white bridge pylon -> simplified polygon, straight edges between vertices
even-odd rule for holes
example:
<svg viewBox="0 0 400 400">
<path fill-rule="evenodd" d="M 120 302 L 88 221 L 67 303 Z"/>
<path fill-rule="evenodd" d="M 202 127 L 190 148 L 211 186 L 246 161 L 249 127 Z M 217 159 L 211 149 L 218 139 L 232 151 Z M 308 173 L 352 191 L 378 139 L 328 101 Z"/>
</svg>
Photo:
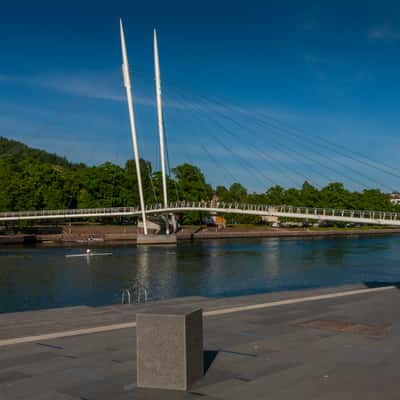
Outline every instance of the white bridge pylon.
<svg viewBox="0 0 400 400">
<path fill-rule="evenodd" d="M 400 226 L 400 213 L 377 211 L 351 210 L 315 208 L 284 206 L 275 206 L 248 204 L 213 202 L 182 202 L 171 203 L 167 209 L 161 204 L 146 206 L 144 211 L 146 215 L 178 214 L 183 212 L 196 211 L 227 214 L 239 214 L 259 216 L 271 216 L 283 218 L 351 223 L 377 225 L 392 226 Z M 12 212 L 0 213 L 0 222 L 30 220 L 74 219 L 95 217 L 130 216 L 134 216 L 141 217 L 143 209 L 135 207 L 117 207 L 115 208 L 77 209 L 63 210 L 51 210 Z"/>
<path fill-rule="evenodd" d="M 123 79 L 126 90 L 132 139 L 134 156 L 136 168 L 139 196 L 144 231 L 144 235 L 147 235 L 147 227 L 143 189 L 141 175 L 139 151 L 137 141 L 137 134 L 135 124 L 135 119 L 129 66 L 124 32 L 122 20 L 120 18 L 120 32 L 122 56 L 123 61 L 122 68 Z M 168 208 L 167 182 L 166 171 L 166 152 L 162 102 L 161 79 L 158 48 L 157 34 L 154 28 L 153 39 L 155 83 L 157 106 L 157 113 L 160 149 L 160 155 L 162 178 L 162 187 L 164 208 Z M 169 217 L 167 213 L 165 216 L 166 230 L 166 234 L 170 235 L 169 224 Z"/>
<path fill-rule="evenodd" d="M 259 205 L 251 204 L 231 204 L 213 201 L 203 202 L 188 202 L 182 201 L 168 204 L 164 134 L 162 106 L 161 83 L 156 32 L 154 30 L 154 54 L 158 125 L 159 130 L 163 193 L 163 204 L 145 206 L 141 179 L 140 162 L 137 140 L 132 94 L 131 82 L 126 45 L 122 21 L 120 21 L 121 46 L 123 60 L 122 69 L 127 98 L 134 156 L 135 160 L 139 193 L 140 207 L 126 207 L 79 209 L 51 210 L 7 212 L 0 213 L 0 222 L 31 220 L 65 220 L 96 217 L 108 217 L 129 216 L 142 217 L 145 236 L 147 233 L 146 216 L 153 215 L 167 216 L 167 234 L 168 232 L 168 216 L 185 212 L 198 211 L 225 214 L 238 214 L 307 220 L 326 221 L 389 226 L 400 226 L 400 213 L 377 211 L 347 210 L 300 207 Z"/>
<path fill-rule="evenodd" d="M 136 168 L 137 179 L 138 185 L 139 197 L 141 209 L 141 214 L 143 222 L 144 234 L 147 235 L 147 229 L 144 199 L 140 165 L 140 160 L 137 141 L 137 135 L 136 130 L 134 108 L 133 104 L 131 82 L 129 65 L 127 53 L 126 44 L 123 26 L 122 19 L 120 19 L 120 33 L 122 56 L 122 72 L 124 84 L 126 91 L 128 105 L 129 117 L 132 138 L 133 150 Z"/>
</svg>

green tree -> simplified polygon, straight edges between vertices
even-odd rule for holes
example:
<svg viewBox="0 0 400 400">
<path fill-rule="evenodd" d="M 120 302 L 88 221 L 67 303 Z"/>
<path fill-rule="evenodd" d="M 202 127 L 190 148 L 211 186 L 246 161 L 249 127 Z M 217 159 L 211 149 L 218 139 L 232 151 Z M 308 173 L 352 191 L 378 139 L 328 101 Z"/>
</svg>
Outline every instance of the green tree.
<svg viewBox="0 0 400 400">
<path fill-rule="evenodd" d="M 284 204 L 285 200 L 285 191 L 282 186 L 277 185 L 270 188 L 266 191 L 266 199 L 269 205 L 280 205 Z"/>
<path fill-rule="evenodd" d="M 219 201 L 226 202 L 230 202 L 230 194 L 228 189 L 224 186 L 217 186 L 215 192 L 219 200 Z"/>
<path fill-rule="evenodd" d="M 40 150 L 30 148 L 22 143 L 0 137 L 0 211 L 12 211 L 52 209 L 132 206 L 139 206 L 139 198 L 135 162 L 129 159 L 123 168 L 109 162 L 96 166 L 89 167 L 83 164 L 74 164 L 59 156 Z M 390 211 L 400 211 L 400 206 L 393 206 L 390 202 L 389 195 L 377 189 L 370 189 L 360 192 L 350 191 L 340 182 L 330 183 L 319 190 L 306 181 L 301 188 L 284 188 L 278 185 L 268 188 L 265 193 L 249 193 L 242 184 L 235 182 L 228 189 L 223 186 L 217 186 L 215 192 L 221 202 L 239 202 L 257 204 L 281 205 Z M 167 178 L 168 196 L 170 200 L 207 201 L 211 199 L 213 191 L 199 168 L 186 163 L 173 168 L 174 177 Z M 162 202 L 162 185 L 161 172 L 152 170 L 151 162 L 140 159 L 144 195 L 146 204 Z M 200 222 L 201 213 L 188 213 L 183 216 L 183 222 L 188 223 Z M 255 223 L 257 218 L 235 215 L 228 218 L 234 222 Z"/>
<path fill-rule="evenodd" d="M 306 181 L 303 184 L 299 194 L 299 205 L 307 207 L 318 207 L 320 203 L 320 194 L 318 190 L 313 186 Z"/>
<path fill-rule="evenodd" d="M 204 175 L 198 167 L 185 163 L 174 168 L 173 172 L 176 178 L 178 191 L 179 191 L 179 197 L 188 201 L 206 201 L 211 199 L 213 191 L 211 186 L 206 183 Z M 202 213 L 196 212 L 189 212 L 182 215 L 181 220 L 183 224 L 191 224 L 200 222 L 202 218 Z"/>
<path fill-rule="evenodd" d="M 245 187 L 244 187 L 239 183 L 234 183 L 230 186 L 229 191 L 231 201 L 236 202 L 246 202 L 247 198 L 247 191 Z"/>
<path fill-rule="evenodd" d="M 175 175 L 177 182 L 178 189 L 181 197 L 189 201 L 206 201 L 211 199 L 213 191 L 211 185 L 206 183 L 205 178 L 203 174 L 199 168 L 189 164 L 185 163 L 176 167 L 172 170 Z"/>
</svg>

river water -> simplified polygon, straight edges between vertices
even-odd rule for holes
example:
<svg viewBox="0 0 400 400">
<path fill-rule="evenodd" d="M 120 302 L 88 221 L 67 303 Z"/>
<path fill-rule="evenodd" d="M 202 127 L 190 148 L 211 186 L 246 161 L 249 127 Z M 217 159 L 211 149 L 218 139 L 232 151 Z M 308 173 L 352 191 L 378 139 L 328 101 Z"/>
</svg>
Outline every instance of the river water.
<svg viewBox="0 0 400 400">
<path fill-rule="evenodd" d="M 351 283 L 378 282 L 392 283 L 400 281 L 400 236 L 384 236 L 368 237 L 295 239 L 283 238 L 219 240 L 210 240 L 180 243 L 175 247 L 148 247 L 124 246 L 94 248 L 92 252 L 111 252 L 112 256 L 67 258 L 66 255 L 84 253 L 86 249 L 76 248 L 17 247 L 0 247 L 0 312 L 7 312 L 80 305 L 107 305 L 121 302 L 121 289 L 138 284 L 147 287 L 151 299 L 162 299 L 183 296 L 230 296 L 275 291 L 331 286 Z"/>
</svg>

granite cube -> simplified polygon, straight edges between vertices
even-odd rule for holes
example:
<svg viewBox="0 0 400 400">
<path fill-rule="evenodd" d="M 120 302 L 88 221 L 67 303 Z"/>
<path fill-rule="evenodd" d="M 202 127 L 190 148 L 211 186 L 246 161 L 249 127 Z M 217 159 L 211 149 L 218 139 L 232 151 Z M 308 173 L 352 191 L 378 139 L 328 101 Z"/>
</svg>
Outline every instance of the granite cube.
<svg viewBox="0 0 400 400">
<path fill-rule="evenodd" d="M 198 308 L 178 307 L 164 307 L 155 307 L 147 312 L 138 313 L 136 317 L 137 363 L 137 383 L 139 387 L 181 390 L 188 390 L 196 380 L 202 377 L 204 372 L 203 361 L 203 335 L 202 310 Z"/>
</svg>

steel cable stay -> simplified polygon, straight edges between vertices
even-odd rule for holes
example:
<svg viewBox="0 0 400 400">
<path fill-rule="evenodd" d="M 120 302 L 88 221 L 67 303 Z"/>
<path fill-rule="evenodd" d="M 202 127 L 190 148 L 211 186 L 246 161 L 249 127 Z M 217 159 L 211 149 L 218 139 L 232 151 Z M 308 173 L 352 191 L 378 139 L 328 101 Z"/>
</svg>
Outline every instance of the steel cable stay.
<svg viewBox="0 0 400 400">
<path fill-rule="evenodd" d="M 333 162 L 337 164 L 342 166 L 343 168 L 351 170 L 354 173 L 367 180 L 375 185 L 383 187 L 389 190 L 390 191 L 394 191 L 393 187 L 387 185 L 382 183 L 382 182 L 376 180 L 367 175 L 352 167 L 344 163 L 334 159 L 333 158 L 328 156 L 329 159 Z M 313 153 L 318 154 L 320 154 L 318 150 L 313 150 Z M 365 188 L 369 188 L 369 186 L 362 183 L 361 185 L 365 187 Z M 257 119 L 255 122 L 259 124 L 260 127 L 262 123 L 263 122 L 257 122 Z M 300 139 L 296 138 L 300 143 L 304 144 Z M 307 146 L 307 144 L 311 147 L 312 143 L 308 144 L 308 143 L 306 143 Z M 352 179 L 354 183 L 354 178 L 352 178 Z M 346 175 L 342 173 L 344 176 Z"/>
<path fill-rule="evenodd" d="M 230 154 L 234 157 L 236 161 L 238 161 L 242 168 L 249 172 L 249 176 L 252 178 L 256 178 L 259 183 L 263 186 L 265 185 L 264 179 L 268 181 L 273 185 L 276 183 L 263 173 L 258 170 L 260 169 L 256 167 L 242 156 L 224 144 L 218 137 L 211 133 L 207 130 L 203 130 L 204 134 L 211 138 L 221 146 L 226 152 Z M 202 120 L 195 114 L 198 122 L 202 123 Z M 263 179 L 258 178 L 260 174 Z M 183 103 L 180 104 L 183 106 Z"/>
<path fill-rule="evenodd" d="M 255 113 L 248 113 L 239 108 L 239 109 L 232 106 L 227 106 L 223 104 L 217 102 L 217 107 L 215 103 L 211 103 L 205 96 L 199 95 L 194 95 L 201 99 L 202 102 L 213 112 L 223 114 L 222 109 L 226 113 L 232 114 L 232 112 L 238 113 L 238 109 L 242 115 L 246 115 L 253 120 L 257 120 L 262 123 L 268 124 L 268 122 L 254 116 Z M 362 176 L 369 181 L 370 181 L 379 186 L 384 186 L 390 190 L 394 189 L 377 181 L 355 169 L 350 167 L 346 164 L 340 163 L 336 160 L 332 160 L 335 162 L 342 165 L 345 169 L 350 169 L 358 175 Z M 293 139 L 293 135 L 286 131 L 284 128 L 272 125 L 269 123 L 268 127 L 273 129 L 278 130 L 287 135 L 291 136 L 290 139 Z M 367 187 L 369 186 L 359 182 L 357 184 L 363 187 Z M 311 143 L 300 141 L 302 145 L 306 144 L 311 145 Z M 375 170 L 380 170 L 380 172 L 388 173 L 388 171 L 383 171 L 376 167 Z M 320 144 L 312 143 L 315 146 L 324 147 Z M 315 153 L 316 152 L 312 147 L 311 151 Z M 299 138 L 295 136 L 295 139 L 299 141 Z M 310 137 L 306 139 L 310 142 Z M 174 88 L 179 91 L 181 89 Z M 203 106 L 200 108 L 204 110 Z M 225 118 L 229 118 L 226 115 Z M 370 168 L 374 168 L 371 165 Z"/>
<path fill-rule="evenodd" d="M 350 156 L 342 152 L 338 153 L 338 150 L 332 150 L 345 157 L 358 162 L 387 174 L 400 178 L 400 172 L 395 168 L 381 161 L 378 162 L 367 157 L 361 153 L 354 150 L 351 150 L 342 145 L 332 142 L 325 138 L 319 135 L 312 137 L 311 141 L 317 147 L 318 145 L 315 140 L 322 142 L 329 146 L 343 149 L 344 150 L 351 154 Z M 268 119 L 271 120 L 276 124 L 272 126 L 276 129 L 284 130 L 289 134 L 296 136 L 301 136 L 310 142 L 310 138 L 305 131 L 301 130 L 301 129 L 288 126 L 285 126 L 283 122 L 274 117 L 269 114 L 259 112 L 258 114 L 260 119 L 265 122 L 268 122 Z M 258 115 L 253 111 L 247 111 L 240 107 L 228 106 L 222 101 L 217 99 L 211 100 L 211 102 L 215 109 L 215 103 L 221 108 L 225 108 L 229 107 L 231 111 L 245 115 L 246 115 L 250 118 L 254 118 L 254 115 Z M 203 98 L 208 101 L 206 96 L 197 94 L 198 98 Z M 260 115 L 267 119 L 267 120 L 262 119 Z M 362 158 L 356 158 L 357 155 Z M 269 121 L 270 127 L 272 122 Z M 392 171 L 395 171 L 399 173 L 390 172 Z M 384 166 L 386 170 L 381 167 Z M 323 146 L 320 143 L 319 146 Z"/>
<path fill-rule="evenodd" d="M 197 168 L 193 162 L 193 160 L 185 150 L 184 153 L 186 159 L 189 164 L 195 167 L 195 172 L 197 176 L 197 178 L 200 182 L 204 177 L 201 174 L 201 173 Z M 184 200 L 188 199 L 188 196 L 186 196 L 184 190 L 183 192 Z M 183 190 L 182 186 L 180 186 L 182 190 Z"/>
<path fill-rule="evenodd" d="M 181 192 L 182 192 L 183 196 L 184 199 L 188 198 L 187 197 L 184 189 L 177 179 L 173 179 L 177 193 L 177 200 L 179 200 L 179 198 L 178 187 Z M 180 151 L 185 157 L 183 162 L 185 163 L 186 162 L 190 164 L 191 165 L 195 166 L 194 162 L 193 164 L 193 159 L 190 157 L 188 152 L 186 151 L 181 147 L 180 146 Z M 203 177 L 200 176 L 200 172 L 196 169 L 195 171 L 199 180 L 201 180 Z"/>
<path fill-rule="evenodd" d="M 398 171 L 397 169 L 389 165 L 384 162 L 380 161 L 379 162 L 367 157 L 361 153 L 355 150 L 351 150 L 340 144 L 332 142 L 325 138 L 319 135 L 313 137 L 320 141 L 333 148 L 338 148 L 344 150 L 345 152 L 342 152 L 336 149 L 331 149 L 336 153 L 345 157 L 369 167 L 373 169 L 379 170 L 380 172 L 388 174 L 394 177 L 400 178 L 400 172 L 396 173 L 392 171 Z M 286 129 L 302 136 L 308 139 L 307 133 L 298 128 L 287 126 Z M 278 124 L 282 124 L 280 121 L 270 116 L 269 118 L 274 121 Z M 261 113 L 267 116 L 269 114 Z M 351 155 L 345 153 L 346 151 Z M 359 158 L 355 157 L 358 156 Z"/>
<path fill-rule="evenodd" d="M 212 121 L 222 129 L 225 133 L 234 138 L 239 142 L 241 146 L 244 146 L 252 152 L 258 155 L 260 158 L 269 163 L 272 164 L 272 168 L 279 168 L 282 174 L 296 186 L 298 185 L 298 182 L 294 180 L 292 176 L 292 172 L 289 168 L 284 165 L 282 161 L 277 159 L 271 154 L 267 155 L 256 147 L 248 143 L 243 141 L 241 137 L 221 123 L 218 119 L 207 114 L 207 122 L 211 124 L 211 120 Z M 309 180 L 309 178 L 304 175 L 299 174 L 299 172 L 295 172 L 305 180 Z M 198 113 L 195 113 L 193 109 L 193 114 L 199 119 Z M 198 111 L 203 111 L 200 107 Z M 195 105 L 192 107 L 196 109 Z"/>
<path fill-rule="evenodd" d="M 241 140 L 240 136 L 236 135 L 233 131 L 227 128 L 217 120 L 211 117 L 208 121 L 214 121 L 215 124 L 219 126 L 220 129 L 227 135 L 231 137 L 232 137 L 238 141 L 240 145 L 247 147 L 252 153 L 258 154 L 261 159 L 263 159 L 269 163 L 272 163 L 272 168 L 281 167 L 279 168 L 288 179 L 290 181 L 296 186 L 298 185 L 298 182 L 293 179 L 293 177 L 286 173 L 285 169 L 280 166 L 277 161 L 274 165 L 274 161 L 264 155 L 256 148 L 246 143 L 241 142 Z M 277 184 L 271 180 L 269 180 L 275 184 Z M 258 170 L 258 169 L 259 168 L 255 167 L 254 168 Z M 265 177 L 265 176 L 262 172 L 261 174 Z"/>
<path fill-rule="evenodd" d="M 250 130 L 246 125 L 246 127 L 242 124 L 233 118 L 222 113 L 222 112 L 218 110 L 224 108 L 224 106 L 219 106 L 216 108 L 214 104 L 208 102 L 208 101 L 201 99 L 201 100 L 206 106 L 212 112 L 221 114 L 225 118 L 238 125 L 250 132 Z M 347 177 L 351 181 L 364 188 L 368 188 L 368 186 L 344 173 L 323 164 L 319 161 L 308 156 L 313 162 L 317 163 L 324 168 L 329 169 L 337 174 Z M 384 186 L 390 190 L 394 189 L 386 185 L 382 185 L 382 183 L 377 181 L 347 165 L 342 163 L 339 163 L 344 167 L 351 170 L 357 174 L 361 176 L 379 186 Z M 225 107 L 226 111 L 227 110 L 234 111 L 233 107 L 229 108 Z M 202 107 L 199 109 L 205 112 L 205 109 Z M 302 155 L 304 158 L 308 157 L 303 154 Z M 311 150 L 314 152 L 315 154 L 315 150 Z"/>
<path fill-rule="evenodd" d="M 146 160 L 144 159 L 143 159 L 145 166 L 146 171 L 149 178 L 152 190 L 155 203 L 159 203 L 158 198 L 156 193 L 152 175 L 152 171 L 150 171 L 150 168 Z M 143 150 L 144 146 L 144 142 L 143 139 L 139 136 L 139 141 L 142 148 Z"/>
<path fill-rule="evenodd" d="M 114 195 L 115 185 L 116 175 L 114 172 L 112 178 L 111 195 L 111 203 L 110 203 L 113 208 L 114 205 Z M 119 148 L 117 145 L 117 149 L 115 153 L 115 157 L 116 161 L 118 158 Z"/>
<path fill-rule="evenodd" d="M 168 117 L 165 112 L 165 108 L 162 108 L 161 111 L 162 115 L 162 119 L 164 134 L 165 149 L 167 173 L 167 181 L 168 183 L 168 178 L 172 176 L 172 170 L 170 160 L 170 153 L 168 141 L 169 137 L 166 127 L 166 121 Z M 135 69 L 135 75 L 137 75 L 145 80 L 154 80 L 154 77 L 146 71 L 142 70 Z M 180 186 L 176 179 L 172 179 L 175 189 L 175 194 L 178 201 L 179 199 L 179 195 L 178 186 Z M 160 147 L 160 143 L 158 141 L 158 147 L 157 154 L 155 158 L 158 166 L 159 160 L 159 156 L 161 151 Z M 162 168 L 156 168 L 158 172 Z M 181 191 L 183 189 L 180 187 Z M 155 98 L 154 101 L 155 103 Z"/>
<path fill-rule="evenodd" d="M 243 141 L 239 134 L 235 133 L 232 129 L 227 128 L 221 121 L 213 117 L 208 117 L 209 119 L 214 121 L 225 133 L 231 137 L 237 140 L 240 145 L 245 146 L 256 154 L 262 159 L 272 164 L 272 168 L 279 168 L 282 172 L 284 176 L 296 186 L 300 186 L 305 181 L 311 182 L 314 180 L 309 177 L 303 174 L 299 171 L 294 171 L 285 166 L 283 162 L 275 158 L 270 152 L 268 156 L 263 152 L 253 145 Z M 293 178 L 293 173 L 299 176 L 303 179 L 300 183 Z M 314 181 L 314 186 L 320 187 L 320 185 Z M 273 148 L 275 146 L 269 146 Z"/>
<path fill-rule="evenodd" d="M 258 177 L 259 171 L 255 168 L 251 166 L 246 165 L 245 166 L 246 162 L 241 161 L 239 162 L 242 168 L 248 172 L 251 178 L 255 178 L 254 177 L 256 173 L 256 178 L 260 184 L 261 183 L 264 187 L 265 182 L 259 178 Z M 235 158 L 239 157 L 230 149 L 212 135 L 209 134 L 208 130 L 203 128 L 202 131 L 212 139 L 224 149 L 224 151 L 231 155 L 232 155 L 232 153 Z M 187 152 L 183 151 L 183 154 L 184 152 L 186 158 L 190 164 L 195 165 L 192 158 L 190 157 L 189 156 Z M 197 118 L 197 123 L 198 121 L 201 125 L 203 122 L 201 119 Z M 182 103 L 178 102 L 181 107 L 185 107 L 186 106 Z M 207 152 L 203 150 L 204 152 L 207 156 L 209 159 Z M 238 181 L 238 180 L 234 178 L 232 174 L 234 181 Z M 182 120 L 182 118 L 180 118 L 180 123 Z M 182 117 L 182 114 L 179 116 Z M 267 177 L 264 178 L 268 179 Z M 239 158 L 241 158 L 240 155 Z"/>
<path fill-rule="evenodd" d="M 318 143 L 314 140 L 310 140 L 310 138 L 305 136 L 303 138 L 293 132 L 293 129 L 289 129 L 278 125 L 271 124 L 271 122 L 256 117 L 255 122 L 260 126 L 264 126 L 278 131 L 286 135 L 292 140 L 296 140 L 297 142 L 307 146 L 314 152 L 318 153 L 319 150 L 314 150 L 313 147 L 318 149 L 322 148 L 326 155 L 326 151 L 335 153 L 343 158 L 356 162 L 373 170 L 384 174 L 400 178 L 400 175 L 394 174 L 393 172 L 385 170 L 380 167 L 364 161 L 353 156 L 348 155 L 335 149 L 330 149 L 325 145 Z M 376 180 L 354 168 L 354 167 L 347 164 L 331 157 L 329 159 L 361 176 L 371 182 L 375 185 L 383 187 L 391 191 L 395 190 L 393 187 Z"/>
<path fill-rule="evenodd" d="M 207 148 L 207 145 L 203 144 L 201 144 L 202 150 L 206 153 L 208 157 L 213 163 L 217 168 L 221 168 L 224 172 L 225 182 L 227 183 L 229 180 L 226 178 L 230 177 L 232 181 L 232 183 L 237 182 L 239 182 L 239 180 L 233 176 L 231 172 L 221 163 L 215 158 Z M 231 186 L 228 183 L 227 186 Z"/>
<path fill-rule="evenodd" d="M 166 153 L 167 169 L 167 181 L 168 183 L 168 179 L 172 174 L 169 152 L 169 144 L 168 140 L 169 136 L 166 127 L 166 118 L 165 113 L 163 108 L 161 111 L 163 115 L 162 122 L 163 120 L 164 133 L 165 149 Z M 173 179 L 173 181 L 175 188 L 176 199 L 179 201 L 179 193 L 177 185 L 178 185 L 176 179 Z M 161 151 L 160 147 L 159 150 Z M 168 185 L 167 188 L 168 190 Z"/>
<path fill-rule="evenodd" d="M 227 146 L 219 139 L 214 135 L 207 132 L 206 134 L 220 146 L 225 152 L 234 157 L 241 167 L 242 168 L 247 171 L 247 172 L 251 178 L 255 178 L 263 187 L 265 185 L 265 181 L 258 175 L 271 182 L 273 186 L 274 182 L 268 177 L 264 176 L 259 172 L 257 168 L 253 166 L 253 165 L 231 149 Z M 194 162 L 190 161 L 192 164 Z"/>
<path fill-rule="evenodd" d="M 293 150 L 292 151 L 297 153 L 295 154 L 300 154 L 301 157 L 306 160 L 312 164 L 316 163 L 320 165 L 322 168 L 329 169 L 337 175 L 342 175 L 350 181 L 363 188 L 368 187 L 365 184 L 329 166 L 325 165 L 318 160 L 314 158 L 305 155 Z M 233 122 L 240 127 L 251 133 L 248 127 L 244 126 L 240 123 L 233 119 L 232 118 L 232 122 Z M 335 181 L 331 177 L 319 171 L 318 174 L 326 178 L 330 182 Z M 225 131 L 229 131 L 230 135 L 238 138 L 239 136 L 220 124 L 221 128 L 225 130 Z M 207 118 L 210 119 L 209 113 L 201 107 L 198 110 L 207 113 Z M 304 180 L 310 181 L 309 177 L 302 174 Z M 192 108 L 196 109 L 196 106 L 192 104 Z M 225 119 L 229 117 L 223 116 Z M 246 143 L 245 144 L 246 146 L 250 146 Z M 257 148 L 257 152 L 260 153 L 260 152 Z M 293 172 L 289 169 L 290 173 Z M 318 183 L 316 186 L 320 186 Z M 300 174 L 296 171 L 295 173 Z M 242 140 L 241 138 L 237 140 Z M 211 110 L 215 112 L 217 111 Z M 284 152 L 286 151 L 280 150 Z"/>
<path fill-rule="evenodd" d="M 178 200 L 180 199 L 180 195 L 179 197 L 180 192 L 182 193 L 184 198 L 186 198 L 185 193 L 185 192 L 182 186 L 175 177 L 173 180 L 175 188 L 177 199 Z M 167 164 L 169 172 L 169 174 L 170 176 L 172 171 L 171 169 L 169 159 L 169 150 L 167 150 L 166 154 L 167 160 Z M 183 152 L 188 163 L 190 163 L 188 154 L 186 152 L 182 151 L 181 152 L 182 154 Z M 164 132 L 164 138 L 167 144 L 167 139 L 166 132 Z M 168 147 L 170 146 L 166 145 L 166 149 L 170 148 Z M 170 118 L 171 118 L 171 116 L 167 117 Z M 164 122 L 165 124 L 165 119 Z"/>
<path fill-rule="evenodd" d="M 285 175 L 296 185 L 298 185 L 298 182 L 294 180 L 291 176 L 285 173 L 285 169 L 289 169 L 283 167 L 279 165 L 281 163 L 279 159 L 274 163 L 270 158 L 261 152 L 256 148 L 251 146 L 246 142 L 242 142 L 241 138 L 233 132 L 227 128 L 217 120 L 207 115 L 207 121 L 210 125 L 212 120 L 214 120 L 216 124 L 220 126 L 224 133 L 234 137 L 240 142 L 240 146 L 243 146 L 250 150 L 250 152 L 254 153 L 262 154 L 261 158 L 262 158 L 273 165 L 271 166 L 275 169 L 278 165 L 282 171 L 283 170 Z M 202 120 L 196 112 L 195 113 L 196 107 L 194 106 L 188 107 L 197 120 L 198 121 L 202 122 Z M 309 181 L 309 178 L 302 174 L 302 178 Z M 258 168 L 254 167 L 256 173 L 260 173 Z M 183 107 L 186 106 L 182 103 L 178 103 Z M 205 130 L 205 133 L 209 135 L 208 130 Z M 211 128 L 216 128 L 213 124 Z M 270 179 L 266 178 L 264 174 L 263 176 L 268 180 Z M 298 176 L 300 174 L 297 172 Z M 214 136 L 214 140 L 216 140 Z"/>
<path fill-rule="evenodd" d="M 266 186 L 264 180 L 259 177 L 259 175 L 266 180 L 271 183 L 272 187 L 276 183 L 269 177 L 263 173 L 249 161 L 226 145 L 215 135 L 208 133 L 208 135 L 212 137 L 217 143 L 229 153 L 237 160 L 241 159 L 240 160 L 239 164 L 248 171 L 251 177 L 256 179 L 262 186 Z"/>
<path fill-rule="evenodd" d="M 361 187 L 367 187 L 367 186 L 358 180 L 357 180 L 346 174 L 342 173 L 328 165 L 324 164 L 319 160 L 314 157 L 308 156 L 297 151 L 292 148 L 289 148 L 291 152 L 297 155 L 301 154 L 303 159 L 307 160 L 312 165 L 318 164 L 319 166 L 332 172 L 339 175 Z M 331 176 L 328 175 L 319 171 L 318 173 L 330 182 L 334 181 Z M 305 175 L 305 180 L 311 182 L 309 178 Z M 317 187 L 320 187 L 320 184 L 316 184 Z M 252 132 L 249 128 L 247 132 Z M 284 152 L 286 151 L 282 150 L 280 150 Z M 298 157 L 294 157 L 297 158 L 298 160 Z M 241 126 L 240 123 L 239 126 Z M 244 125 L 243 128 L 245 128 Z M 286 148 L 288 148 L 287 145 Z"/>
<path fill-rule="evenodd" d="M 298 154 L 309 163 L 311 164 L 315 163 L 314 159 L 307 157 L 303 154 L 293 150 L 296 154 Z M 319 175 L 324 177 L 330 182 L 335 181 L 331 177 L 319 171 Z M 301 174 L 297 171 L 295 171 L 296 175 L 302 176 L 303 180 L 310 181 L 310 177 L 303 174 Z M 355 182 L 358 186 L 365 187 L 367 186 L 359 182 Z M 249 128 L 244 126 L 240 126 L 248 132 Z M 276 149 L 276 146 L 272 145 L 269 141 L 268 145 L 272 147 Z M 279 146 L 277 150 L 285 153 L 288 154 L 287 151 L 283 150 L 279 150 Z M 337 174 L 341 174 L 336 170 L 332 170 Z M 246 146 L 250 146 L 245 142 L 241 144 L 243 144 Z M 321 166 L 325 168 L 329 168 L 330 167 L 325 167 L 325 165 L 321 164 Z M 206 112 L 204 109 L 200 108 L 201 111 Z M 289 171 L 292 175 L 293 171 L 289 169 Z M 210 118 L 208 113 L 206 118 Z M 225 130 L 227 129 L 224 125 L 223 128 Z M 238 135 L 234 134 L 233 133 L 234 136 L 239 137 Z M 317 186 L 321 185 L 313 183 Z M 267 157 L 264 152 L 264 157 Z M 230 131 L 231 136 L 232 135 L 232 131 Z M 226 116 L 222 116 L 225 118 L 226 120 Z M 260 153 L 259 149 L 257 153 Z M 301 161 L 302 164 L 305 161 Z M 195 108 L 194 104 L 192 107 Z M 235 120 L 236 124 L 237 126 L 237 122 Z M 295 158 L 299 159 L 297 158 L 299 157 L 294 157 Z M 290 156 L 293 157 L 291 154 Z M 241 140 L 243 139 L 238 139 Z M 318 160 L 317 163 L 319 162 Z"/>
</svg>

